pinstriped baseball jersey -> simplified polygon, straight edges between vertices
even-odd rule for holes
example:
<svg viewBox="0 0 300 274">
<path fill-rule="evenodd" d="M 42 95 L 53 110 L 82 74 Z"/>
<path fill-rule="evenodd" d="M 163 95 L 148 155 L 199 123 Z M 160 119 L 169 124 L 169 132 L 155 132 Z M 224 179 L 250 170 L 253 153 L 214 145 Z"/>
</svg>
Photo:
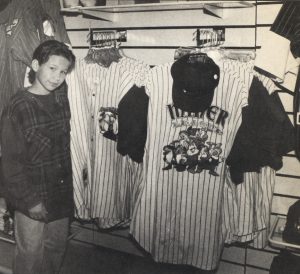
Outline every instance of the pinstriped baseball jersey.
<svg viewBox="0 0 300 274">
<path fill-rule="evenodd" d="M 91 195 L 90 200 L 91 217 L 96 218 L 100 227 L 107 228 L 129 221 L 122 219 L 125 213 L 121 210 L 134 194 L 129 189 L 134 189 L 135 184 L 139 185 L 142 169 L 142 165 L 134 163 L 127 157 L 119 157 L 117 152 L 116 145 L 114 138 L 118 131 L 117 108 L 120 101 L 134 84 L 141 85 L 143 81 L 139 77 L 144 73 L 148 66 L 142 63 L 129 58 L 119 60 L 119 63 L 112 63 L 110 67 L 105 71 L 101 70 L 101 74 L 97 78 L 93 78 L 94 84 L 90 88 L 95 94 L 95 102 L 91 111 L 97 119 L 95 119 L 93 127 L 95 129 L 91 149 L 94 153 L 92 167 Z M 109 125 L 106 124 L 109 118 Z"/>
<path fill-rule="evenodd" d="M 237 242 L 245 242 L 254 240 L 253 245 L 258 248 L 263 248 L 266 246 L 270 229 L 270 220 L 271 204 L 275 182 L 275 170 L 269 167 L 263 167 L 260 173 L 254 172 L 248 172 L 244 173 L 244 182 L 238 185 L 232 184 L 226 184 L 224 191 L 224 205 L 225 211 L 224 224 L 227 228 L 228 234 L 226 240 L 227 243 Z"/>
<path fill-rule="evenodd" d="M 273 195 L 273 191 L 275 182 L 275 171 L 269 167 L 263 167 L 261 173 L 253 172 L 244 172 L 244 182 L 239 185 L 233 185 L 230 178 L 227 180 L 228 184 L 225 184 L 224 191 L 224 220 L 223 225 L 225 226 L 228 233 L 226 240 L 228 244 L 236 241 L 243 242 L 254 240 L 255 247 L 262 248 L 266 246 L 267 242 L 267 237 L 270 226 L 271 199 Z M 225 70 L 234 71 L 239 79 L 244 82 L 245 86 L 249 89 L 254 75 L 262 82 L 269 94 L 273 93 L 277 88 L 273 81 L 269 78 L 254 71 L 253 70 L 253 62 L 240 62 L 233 60 L 224 59 L 222 63 L 219 63 Z"/>
<path fill-rule="evenodd" d="M 87 200 L 90 192 L 91 168 L 88 134 L 89 123 L 91 118 L 89 109 L 88 79 L 87 75 L 91 75 L 91 70 L 95 69 L 95 66 L 87 64 L 84 60 L 78 59 L 77 58 L 75 66 L 71 73 L 67 75 L 66 80 L 69 89 L 68 96 L 70 104 L 71 114 L 71 119 L 70 123 L 71 127 L 71 152 L 73 175 L 74 198 L 77 217 L 85 219 L 89 217 Z"/>
<path fill-rule="evenodd" d="M 172 100 L 172 88 L 173 80 L 170 74 L 171 63 L 154 67 L 149 74 L 149 91 L 148 134 L 146 148 L 147 155 L 145 160 L 144 187 L 136 207 L 131 225 L 131 234 L 146 251 L 150 252 L 156 261 L 180 264 L 187 264 L 208 270 L 217 268 L 224 241 L 225 232 L 221 230 L 221 225 L 223 213 L 223 191 L 227 172 L 224 160 L 230 151 L 237 130 L 241 122 L 241 108 L 247 104 L 248 93 L 243 84 L 232 74 L 221 70 L 219 84 L 215 90 L 211 106 L 202 113 L 186 113 L 174 107 Z M 196 161 L 197 165 L 192 165 Z"/>
<path fill-rule="evenodd" d="M 122 58 L 119 63 L 113 63 L 108 69 L 95 64 L 86 64 L 84 60 L 78 60 L 74 70 L 67 79 L 69 86 L 69 92 L 72 117 L 71 125 L 72 131 L 71 147 L 74 173 L 74 194 L 79 217 L 86 219 L 95 218 L 101 227 L 107 228 L 126 221 L 130 218 L 134 201 L 139 189 L 139 185 L 141 181 L 142 165 L 135 163 L 128 157 L 123 157 L 116 152 L 116 141 L 118 128 L 117 115 L 117 105 L 122 98 L 133 85 L 143 85 L 143 79 L 149 67 L 143 63 L 129 58 Z M 83 178 L 83 171 L 86 171 L 86 179 Z"/>
</svg>

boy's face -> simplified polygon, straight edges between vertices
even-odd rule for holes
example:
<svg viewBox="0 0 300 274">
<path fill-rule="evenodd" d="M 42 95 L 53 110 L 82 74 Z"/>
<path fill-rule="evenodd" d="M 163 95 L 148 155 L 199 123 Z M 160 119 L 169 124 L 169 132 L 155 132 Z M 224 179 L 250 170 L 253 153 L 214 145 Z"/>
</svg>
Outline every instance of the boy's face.
<svg viewBox="0 0 300 274">
<path fill-rule="evenodd" d="M 33 60 L 32 65 L 33 68 L 36 73 L 35 78 L 33 85 L 37 89 L 42 93 L 48 93 L 53 91 L 61 85 L 65 79 L 67 73 L 70 65 L 70 62 L 64 57 L 55 55 L 51 55 L 46 63 L 39 65 L 37 60 Z"/>
</svg>

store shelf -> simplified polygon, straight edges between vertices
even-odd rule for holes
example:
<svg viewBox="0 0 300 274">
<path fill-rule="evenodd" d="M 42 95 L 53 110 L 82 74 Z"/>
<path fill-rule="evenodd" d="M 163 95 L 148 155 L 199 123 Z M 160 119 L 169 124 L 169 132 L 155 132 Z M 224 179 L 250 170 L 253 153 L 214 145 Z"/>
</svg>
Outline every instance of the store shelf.
<svg viewBox="0 0 300 274">
<path fill-rule="evenodd" d="M 120 13 L 137 12 L 167 11 L 178 10 L 186 10 L 203 9 L 215 15 L 215 16 L 222 17 L 224 8 L 247 8 L 253 6 L 254 1 L 227 1 L 229 2 L 221 1 L 191 1 L 167 2 L 147 4 L 134 4 L 128 5 L 106 6 L 92 6 L 90 7 L 76 6 L 68 8 L 65 8 L 63 4 L 63 0 L 61 0 L 61 11 L 65 13 L 75 13 L 88 15 L 99 19 L 111 21 L 116 21 Z"/>
</svg>

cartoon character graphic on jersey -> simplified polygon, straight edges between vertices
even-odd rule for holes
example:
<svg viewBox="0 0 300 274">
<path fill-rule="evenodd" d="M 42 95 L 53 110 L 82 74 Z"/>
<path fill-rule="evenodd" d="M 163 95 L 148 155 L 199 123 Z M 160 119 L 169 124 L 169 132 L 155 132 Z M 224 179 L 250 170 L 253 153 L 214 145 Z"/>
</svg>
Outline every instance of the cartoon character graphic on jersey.
<svg viewBox="0 0 300 274">
<path fill-rule="evenodd" d="M 199 173 L 203 171 L 204 170 L 209 170 L 209 174 L 216 176 L 220 176 L 219 175 L 216 171 L 216 169 L 219 164 L 219 163 L 223 161 L 223 159 L 220 155 L 222 152 L 221 143 L 216 144 L 216 143 L 211 142 L 207 142 L 205 146 L 206 147 L 203 147 L 200 153 L 197 166 L 193 173 Z"/>
<path fill-rule="evenodd" d="M 163 158 L 167 166 L 162 169 L 164 170 L 168 170 L 174 168 L 179 172 L 183 172 L 186 168 L 185 163 L 187 158 L 186 157 L 186 150 L 183 146 L 182 147 L 178 141 L 175 141 L 170 144 L 163 147 Z"/>
<path fill-rule="evenodd" d="M 102 133 L 104 137 L 105 137 L 114 141 L 118 140 L 117 139 L 118 133 L 118 112 L 116 108 L 112 107 L 101 107 L 99 112 L 99 116 L 98 118 L 100 133 Z"/>
<path fill-rule="evenodd" d="M 208 137 L 207 132 L 205 128 L 191 128 L 191 127 L 186 130 L 179 132 L 179 139 L 172 142 L 168 145 L 164 146 L 163 151 L 163 160 L 167 165 L 162 170 L 168 170 L 174 168 L 178 171 L 181 172 L 186 170 L 187 171 L 194 174 L 196 173 L 200 173 L 204 170 L 208 170 L 210 175 L 216 176 L 220 176 L 216 171 L 218 164 L 224 160 L 221 156 L 222 150 L 220 143 L 207 142 Z"/>
</svg>

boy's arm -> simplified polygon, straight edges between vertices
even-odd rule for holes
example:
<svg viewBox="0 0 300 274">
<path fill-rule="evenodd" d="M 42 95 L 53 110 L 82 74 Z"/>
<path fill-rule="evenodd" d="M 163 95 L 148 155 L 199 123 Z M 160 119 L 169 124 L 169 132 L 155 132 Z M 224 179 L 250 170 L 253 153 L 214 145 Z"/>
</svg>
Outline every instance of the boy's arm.
<svg viewBox="0 0 300 274">
<path fill-rule="evenodd" d="M 9 198 L 12 199 L 12 203 L 17 205 L 21 204 L 27 207 L 20 210 L 26 211 L 42 202 L 39 196 L 35 186 L 31 183 L 25 172 L 24 159 L 25 142 L 21 130 L 12 118 L 8 117 L 4 115 L 1 122 L 1 139 L 2 161 L 2 169 L 5 189 Z"/>
</svg>

